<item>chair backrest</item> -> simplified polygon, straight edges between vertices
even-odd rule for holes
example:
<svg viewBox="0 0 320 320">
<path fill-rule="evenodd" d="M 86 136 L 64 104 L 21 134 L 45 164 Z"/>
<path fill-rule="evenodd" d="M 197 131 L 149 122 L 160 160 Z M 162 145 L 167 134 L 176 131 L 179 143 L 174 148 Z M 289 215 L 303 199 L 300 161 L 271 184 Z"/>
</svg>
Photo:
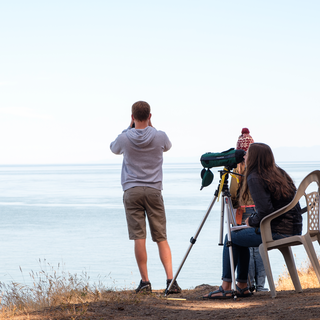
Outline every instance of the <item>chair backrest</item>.
<svg viewBox="0 0 320 320">
<path fill-rule="evenodd" d="M 320 224 L 320 219 L 319 194 L 319 190 L 318 188 L 318 192 L 312 192 L 308 194 L 305 195 L 306 200 L 307 204 L 308 218 L 308 232 L 312 235 L 319 233 L 320 227 L 319 222 Z"/>
<path fill-rule="evenodd" d="M 320 181 L 320 170 L 315 170 L 310 173 L 303 179 L 298 188 L 297 193 L 299 200 L 305 193 L 305 191 L 312 182 L 316 182 L 318 186 L 318 188 L 317 192 L 319 193 Z"/>
<path fill-rule="evenodd" d="M 306 203 L 307 203 L 308 219 L 308 232 L 311 236 L 319 233 L 320 228 L 319 224 L 320 220 L 319 202 L 320 180 L 320 170 L 315 170 L 306 176 L 301 183 L 298 189 L 299 192 L 305 191 L 312 182 L 316 182 L 318 187 L 317 189 L 318 190 L 305 195 Z"/>
</svg>

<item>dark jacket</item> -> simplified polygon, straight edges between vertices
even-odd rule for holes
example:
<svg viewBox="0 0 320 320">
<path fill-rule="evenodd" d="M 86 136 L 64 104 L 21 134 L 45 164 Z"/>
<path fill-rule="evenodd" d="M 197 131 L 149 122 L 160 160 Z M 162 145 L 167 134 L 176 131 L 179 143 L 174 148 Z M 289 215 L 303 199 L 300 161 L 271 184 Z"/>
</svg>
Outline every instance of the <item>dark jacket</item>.
<svg viewBox="0 0 320 320">
<path fill-rule="evenodd" d="M 252 172 L 247 178 L 247 182 L 250 192 L 255 204 L 257 213 L 253 216 L 249 218 L 249 225 L 253 227 L 260 227 L 260 221 L 266 216 L 272 213 L 285 206 L 291 202 L 294 196 L 286 199 L 282 197 L 279 200 L 275 198 L 273 194 L 271 194 L 265 182 L 260 177 L 256 172 Z M 271 222 L 271 228 L 273 233 L 279 233 L 289 235 L 301 234 L 302 228 L 302 223 L 301 208 L 298 202 L 294 208 L 282 215 L 278 217 Z"/>
</svg>

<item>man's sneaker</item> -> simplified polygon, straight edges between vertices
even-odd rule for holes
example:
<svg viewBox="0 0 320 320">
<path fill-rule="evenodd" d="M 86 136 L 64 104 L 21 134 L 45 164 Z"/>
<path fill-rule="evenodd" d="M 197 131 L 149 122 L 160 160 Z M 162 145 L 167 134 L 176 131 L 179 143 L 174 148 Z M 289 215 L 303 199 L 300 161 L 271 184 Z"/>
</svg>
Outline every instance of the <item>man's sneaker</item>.
<svg viewBox="0 0 320 320">
<path fill-rule="evenodd" d="M 177 281 L 175 280 L 170 289 L 170 291 L 167 291 L 169 287 L 172 280 L 173 279 L 168 279 L 167 281 L 166 294 L 179 293 L 181 293 L 181 289 L 177 283 Z"/>
<path fill-rule="evenodd" d="M 152 292 L 151 283 L 148 281 L 144 282 L 141 280 L 139 285 L 137 289 L 135 290 L 137 294 L 138 293 L 141 292 L 150 293 Z"/>
</svg>

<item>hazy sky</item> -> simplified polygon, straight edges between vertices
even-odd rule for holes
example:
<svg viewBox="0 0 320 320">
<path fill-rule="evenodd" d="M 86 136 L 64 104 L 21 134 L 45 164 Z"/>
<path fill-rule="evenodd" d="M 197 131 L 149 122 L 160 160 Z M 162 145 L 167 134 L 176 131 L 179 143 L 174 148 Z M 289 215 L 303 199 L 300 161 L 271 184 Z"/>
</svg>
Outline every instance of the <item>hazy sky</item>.
<svg viewBox="0 0 320 320">
<path fill-rule="evenodd" d="M 43 163 L 78 163 L 122 160 L 110 152 L 109 145 L 130 122 L 131 106 L 136 100 L 145 100 L 151 105 L 153 125 L 167 133 L 174 146 L 167 157 L 183 156 L 198 159 L 205 152 L 219 152 L 235 146 L 242 127 L 248 127 L 255 141 L 268 143 L 272 148 L 314 146 L 320 150 L 319 134 L 320 104 L 320 1 L 271 0 L 267 1 L 215 0 L 199 1 L 151 1 L 102 1 L 60 0 L 50 1 L 0 0 L 0 164 Z"/>
</svg>

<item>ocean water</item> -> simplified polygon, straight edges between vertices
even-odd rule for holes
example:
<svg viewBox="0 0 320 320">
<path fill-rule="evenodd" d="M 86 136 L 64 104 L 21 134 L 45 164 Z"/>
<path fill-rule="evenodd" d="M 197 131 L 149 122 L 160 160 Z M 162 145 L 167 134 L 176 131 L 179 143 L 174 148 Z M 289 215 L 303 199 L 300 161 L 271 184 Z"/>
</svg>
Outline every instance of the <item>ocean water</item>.
<svg viewBox="0 0 320 320">
<path fill-rule="evenodd" d="M 32 286 L 31 272 L 53 269 L 80 275 L 87 273 L 92 284 L 101 281 L 106 287 L 120 289 L 125 288 L 132 289 L 139 283 L 140 277 L 133 252 L 133 241 L 129 241 L 122 199 L 122 191 L 120 183 L 121 164 L 97 164 L 93 165 L 30 165 L 0 166 L 0 282 L 7 283 L 12 281 Z M 168 240 L 173 254 L 173 271 L 176 272 L 190 245 L 189 241 L 198 229 L 211 202 L 219 182 L 219 168 L 211 169 L 215 175 L 213 183 L 200 191 L 201 182 L 200 173 L 202 168 L 200 163 L 164 163 L 164 188 L 163 193 L 167 216 Z M 178 276 L 178 282 L 184 290 L 204 283 L 218 286 L 221 282 L 222 246 L 218 246 L 220 234 L 221 201 L 216 202 Z M 158 256 L 157 247 L 148 233 L 147 242 L 149 277 L 155 290 L 165 288 L 165 274 Z M 278 163 L 291 175 L 297 186 L 309 172 L 320 168 L 320 162 Z M 271 251 L 271 262 L 275 281 L 284 269 L 284 261 L 279 251 Z M 298 268 L 307 259 L 302 247 L 293 248 Z M 319 254 L 319 246 L 315 244 L 316 250 Z"/>
</svg>

